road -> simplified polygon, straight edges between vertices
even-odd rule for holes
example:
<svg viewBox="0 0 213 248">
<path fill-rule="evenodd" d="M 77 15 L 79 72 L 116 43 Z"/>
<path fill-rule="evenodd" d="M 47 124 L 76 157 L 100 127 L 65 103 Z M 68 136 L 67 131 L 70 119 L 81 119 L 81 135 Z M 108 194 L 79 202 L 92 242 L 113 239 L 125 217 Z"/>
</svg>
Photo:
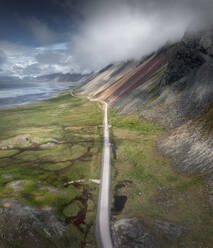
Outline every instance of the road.
<svg viewBox="0 0 213 248">
<path fill-rule="evenodd" d="M 98 243 L 100 248 L 113 248 L 110 229 L 110 219 L 111 199 L 110 195 L 111 181 L 111 173 L 110 152 L 109 132 L 108 117 L 108 104 L 102 101 L 104 108 L 104 144 L 103 148 L 102 167 L 101 183 L 100 188 L 99 196 L 98 209 L 97 220 L 96 231 Z"/>
<path fill-rule="evenodd" d="M 70 95 L 73 97 L 75 97 L 74 93 L 73 95 L 73 90 L 71 88 L 70 93 Z"/>
</svg>

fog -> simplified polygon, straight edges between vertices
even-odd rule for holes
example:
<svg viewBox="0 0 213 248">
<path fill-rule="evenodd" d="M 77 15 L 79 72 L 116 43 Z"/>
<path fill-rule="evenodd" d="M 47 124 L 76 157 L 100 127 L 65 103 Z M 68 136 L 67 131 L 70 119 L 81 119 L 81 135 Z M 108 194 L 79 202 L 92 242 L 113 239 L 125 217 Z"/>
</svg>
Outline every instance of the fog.
<svg viewBox="0 0 213 248">
<path fill-rule="evenodd" d="M 70 51 L 76 64 L 78 64 L 82 70 L 85 69 L 96 70 L 110 63 L 134 59 L 138 59 L 155 51 L 163 46 L 167 43 L 173 43 L 180 40 L 186 31 L 199 31 L 212 25 L 213 21 L 213 17 L 212 13 L 213 7 L 213 1 L 205 0 L 181 0 L 177 1 L 167 0 L 110 0 L 106 1 L 102 0 L 97 1 L 93 0 L 86 3 L 82 3 L 81 9 L 82 20 L 78 26 L 77 31 L 71 38 Z"/>
</svg>

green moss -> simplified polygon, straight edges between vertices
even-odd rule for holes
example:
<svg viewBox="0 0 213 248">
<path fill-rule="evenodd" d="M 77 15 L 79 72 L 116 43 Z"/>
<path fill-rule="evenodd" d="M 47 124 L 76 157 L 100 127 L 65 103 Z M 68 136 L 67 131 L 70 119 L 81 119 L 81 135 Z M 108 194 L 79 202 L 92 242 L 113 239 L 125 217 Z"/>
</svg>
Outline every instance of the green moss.
<svg viewBox="0 0 213 248">
<path fill-rule="evenodd" d="M 8 157 L 13 155 L 17 153 L 19 151 L 17 150 L 0 150 L 0 158 Z"/>
<path fill-rule="evenodd" d="M 1 133 L 0 136 L 0 143 L 6 144 L 8 142 L 15 144 L 16 149 L 12 150 L 0 150 L 0 198 L 6 198 L 10 197 L 15 198 L 27 205 L 40 208 L 47 206 L 52 207 L 60 218 L 64 219 L 64 210 L 66 215 L 72 216 L 76 214 L 76 208 L 68 207 L 65 211 L 63 207 L 76 197 L 82 195 L 82 188 L 76 188 L 72 186 L 65 187 L 69 181 L 82 179 L 99 178 L 101 165 L 102 131 L 100 127 L 102 124 L 103 113 L 98 103 L 92 103 L 85 99 L 70 96 L 69 94 L 64 94 L 60 96 L 38 103 L 0 110 L 1 119 L 0 124 Z M 21 191 L 15 191 L 7 184 L 18 180 L 27 180 Z M 86 224 L 90 225 L 95 222 L 96 206 L 88 215 Z M 79 231 L 75 230 L 72 234 L 76 239 L 76 247 L 85 239 L 83 234 L 78 235 Z M 90 193 L 95 201 L 97 200 L 97 192 L 91 189 Z M 89 237 L 95 243 L 93 234 Z M 73 241 L 72 248 L 75 246 Z"/>
<path fill-rule="evenodd" d="M 25 183 L 24 188 L 24 192 L 32 192 L 32 191 L 37 189 L 37 182 L 32 180 L 29 180 Z"/>
<path fill-rule="evenodd" d="M 163 128 L 158 126 L 153 123 L 143 120 L 141 120 L 139 116 L 135 115 L 119 116 L 117 116 L 115 112 L 112 110 L 111 109 L 110 116 L 110 123 L 113 127 L 118 128 L 126 128 L 130 130 L 139 132 L 140 134 L 147 135 L 154 135 L 161 134 L 165 131 Z"/>
<path fill-rule="evenodd" d="M 213 224 L 212 215 L 207 201 L 206 188 L 203 177 L 197 176 L 183 176 L 174 171 L 170 165 L 170 159 L 161 155 L 156 148 L 156 143 L 161 135 L 167 133 L 164 129 L 153 123 L 145 121 L 134 115 L 128 116 L 117 116 L 115 112 L 111 111 L 110 116 L 110 121 L 112 125 L 111 132 L 111 142 L 117 145 L 117 159 L 113 161 L 113 184 L 114 194 L 122 195 L 126 195 L 128 199 L 122 212 L 114 217 L 116 219 L 137 217 L 143 219 L 147 224 L 156 228 L 154 224 L 156 220 L 164 220 L 182 224 L 191 227 L 189 231 L 179 239 L 187 243 L 187 247 L 194 248 L 193 241 L 209 246 L 213 243 L 212 232 Z M 115 190 L 115 185 L 122 183 L 126 186 Z M 179 247 L 177 242 L 173 241 L 171 247 Z"/>
<path fill-rule="evenodd" d="M 69 205 L 65 208 L 64 207 L 63 214 L 67 217 L 76 216 L 80 210 L 81 210 L 83 206 L 82 205 L 79 201 L 74 201 L 73 203 Z"/>
</svg>

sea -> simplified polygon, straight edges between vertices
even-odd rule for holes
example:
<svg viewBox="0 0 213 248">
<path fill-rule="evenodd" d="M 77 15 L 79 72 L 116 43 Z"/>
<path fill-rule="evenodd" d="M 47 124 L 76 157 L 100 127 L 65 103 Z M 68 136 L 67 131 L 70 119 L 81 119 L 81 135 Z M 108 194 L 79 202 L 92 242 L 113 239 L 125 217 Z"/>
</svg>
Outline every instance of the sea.
<svg viewBox="0 0 213 248">
<path fill-rule="evenodd" d="M 8 82 L 0 82 L 0 108 L 5 108 L 33 103 L 48 99 L 62 92 L 71 88 L 73 88 L 72 87 L 71 83 L 46 82 L 10 82 L 6 81 Z"/>
</svg>

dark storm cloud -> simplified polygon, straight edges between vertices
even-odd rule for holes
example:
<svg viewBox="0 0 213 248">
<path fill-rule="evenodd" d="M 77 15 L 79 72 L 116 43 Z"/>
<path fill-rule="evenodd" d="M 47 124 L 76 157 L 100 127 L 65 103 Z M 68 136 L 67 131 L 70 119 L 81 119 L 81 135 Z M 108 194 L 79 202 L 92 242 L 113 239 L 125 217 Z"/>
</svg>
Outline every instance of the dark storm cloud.
<svg viewBox="0 0 213 248">
<path fill-rule="evenodd" d="M 34 1 L 26 0 L 2 0 L 0 10 L 0 24 L 1 40 L 7 40 L 11 42 L 17 42 L 26 45 L 34 46 L 39 45 L 40 42 L 49 42 L 56 41 L 60 42 L 64 41 L 67 37 L 68 32 L 73 29 L 72 22 L 72 15 L 66 11 L 62 4 L 65 0 L 38 0 Z M 45 34 L 46 30 L 48 34 L 49 33 L 55 34 L 55 40 L 51 39 L 46 39 Z M 38 30 L 36 30 L 36 24 L 43 29 L 43 33 L 39 34 Z"/>
</svg>

